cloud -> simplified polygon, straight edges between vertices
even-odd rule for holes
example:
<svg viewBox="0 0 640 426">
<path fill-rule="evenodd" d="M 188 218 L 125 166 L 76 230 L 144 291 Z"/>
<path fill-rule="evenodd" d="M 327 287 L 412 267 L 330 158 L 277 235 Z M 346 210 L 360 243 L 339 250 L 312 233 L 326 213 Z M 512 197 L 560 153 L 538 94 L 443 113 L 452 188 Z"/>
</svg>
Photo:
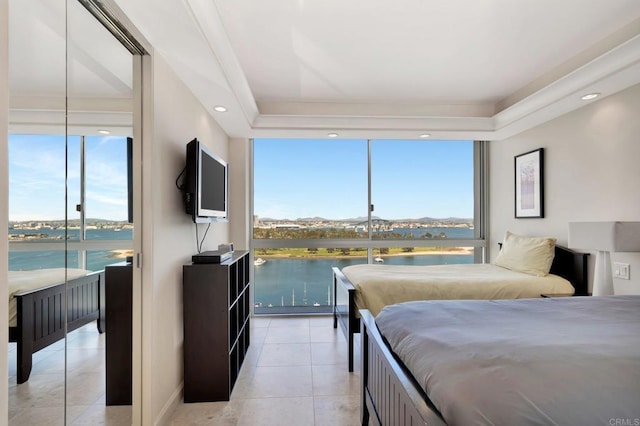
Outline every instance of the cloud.
<svg viewBox="0 0 640 426">
<path fill-rule="evenodd" d="M 73 217 L 77 215 L 74 206 L 80 199 L 80 136 L 66 138 L 62 135 L 15 135 L 9 135 L 9 203 L 11 220 L 42 220 L 63 218 L 65 213 L 65 189 L 70 207 L 69 215 Z M 87 208 L 98 217 L 108 219 L 125 219 L 127 210 L 127 188 L 126 139 L 118 136 L 87 137 L 86 192 Z"/>
</svg>

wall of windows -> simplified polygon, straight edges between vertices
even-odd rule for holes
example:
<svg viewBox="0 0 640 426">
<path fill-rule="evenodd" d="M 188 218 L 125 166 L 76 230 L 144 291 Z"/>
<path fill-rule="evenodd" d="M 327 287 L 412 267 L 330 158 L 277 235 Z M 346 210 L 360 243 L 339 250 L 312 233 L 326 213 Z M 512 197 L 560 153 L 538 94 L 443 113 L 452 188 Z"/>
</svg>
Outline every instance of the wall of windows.
<svg viewBox="0 0 640 426">
<path fill-rule="evenodd" d="M 31 135 L 11 134 L 9 138 L 9 270 L 25 270 L 69 267 L 96 270 L 103 269 L 105 265 L 122 261 L 132 252 L 133 226 L 128 221 L 127 138 L 110 136 L 69 136 L 53 135 Z M 65 198 L 65 181 L 68 189 Z M 65 240 L 67 252 L 65 260 Z"/>
<path fill-rule="evenodd" d="M 485 143 L 472 141 L 255 139 L 253 143 L 253 214 L 254 296 L 256 313 L 330 312 L 333 301 L 331 267 L 362 263 L 406 265 L 423 265 L 482 262 L 484 251 L 483 177 Z"/>
</svg>

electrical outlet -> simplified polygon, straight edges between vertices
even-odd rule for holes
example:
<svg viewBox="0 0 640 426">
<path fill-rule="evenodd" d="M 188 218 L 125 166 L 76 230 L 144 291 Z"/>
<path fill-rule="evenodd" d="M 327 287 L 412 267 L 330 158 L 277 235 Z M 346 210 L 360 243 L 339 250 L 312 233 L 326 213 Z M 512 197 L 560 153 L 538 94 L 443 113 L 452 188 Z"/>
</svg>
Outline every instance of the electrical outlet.
<svg viewBox="0 0 640 426">
<path fill-rule="evenodd" d="M 630 278 L 630 264 L 626 263 L 614 262 L 614 277 L 617 278 L 629 280 Z"/>
</svg>

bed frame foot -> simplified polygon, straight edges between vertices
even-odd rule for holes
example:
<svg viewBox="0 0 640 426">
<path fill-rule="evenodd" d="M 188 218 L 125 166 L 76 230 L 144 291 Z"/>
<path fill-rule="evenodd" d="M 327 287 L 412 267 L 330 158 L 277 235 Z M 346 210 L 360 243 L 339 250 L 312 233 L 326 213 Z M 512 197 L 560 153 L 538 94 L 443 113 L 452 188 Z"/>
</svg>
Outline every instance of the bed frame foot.
<svg viewBox="0 0 640 426">
<path fill-rule="evenodd" d="M 348 338 L 348 371 L 353 373 L 354 369 L 354 334 L 350 331 Z"/>
<path fill-rule="evenodd" d="M 32 348 L 25 348 L 24 345 L 18 342 L 17 347 L 17 384 L 21 384 L 26 382 L 29 378 L 32 370 Z"/>
</svg>

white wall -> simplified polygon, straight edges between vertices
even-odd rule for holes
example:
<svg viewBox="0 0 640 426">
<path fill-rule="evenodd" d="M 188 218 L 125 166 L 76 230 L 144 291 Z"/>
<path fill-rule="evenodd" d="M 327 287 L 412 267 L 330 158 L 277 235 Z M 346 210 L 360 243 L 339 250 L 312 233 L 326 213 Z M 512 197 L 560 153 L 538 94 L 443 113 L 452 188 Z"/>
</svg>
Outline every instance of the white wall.
<svg viewBox="0 0 640 426">
<path fill-rule="evenodd" d="M 143 391 L 151 393 L 143 398 L 150 403 L 151 424 L 165 423 L 175 403 L 180 400 L 183 374 L 182 266 L 191 262 L 191 256 L 197 252 L 195 229 L 190 216 L 185 214 L 180 191 L 176 187 L 175 181 L 185 165 L 185 150 L 187 142 L 196 137 L 218 155 L 228 161 L 228 138 L 203 107 L 160 56 L 153 55 L 153 113 L 152 134 L 150 138 L 146 134 L 143 149 L 143 166 L 149 171 L 143 175 L 143 319 L 143 333 L 147 338 L 143 337 Z M 229 223 L 213 223 L 208 233 L 202 250 L 216 249 L 218 244 L 229 241 Z M 199 224 L 201 239 L 207 225 Z"/>
<path fill-rule="evenodd" d="M 236 249 L 248 250 L 250 242 L 250 184 L 250 141 L 246 139 L 235 138 L 230 140 L 229 149 L 229 162 L 230 184 L 229 193 L 230 209 L 229 213 L 232 218 L 230 221 L 230 237 Z"/>
<path fill-rule="evenodd" d="M 602 99 L 564 116 L 506 140 L 490 142 L 490 237 L 492 246 L 502 239 L 506 230 L 522 234 L 540 236 L 553 236 L 558 238 L 558 243 L 567 246 L 568 221 L 598 221 L 605 220 L 640 221 L 640 84 L 622 92 Z M 514 219 L 514 156 L 541 147 L 545 149 L 544 172 L 545 219 Z M 640 294 L 640 254 L 612 254 L 613 261 L 623 261 L 631 264 L 631 280 L 614 279 L 616 294 Z M 593 276 L 595 253 L 590 258 L 590 282 Z M 495 260 L 496 250 L 492 250 L 491 258 Z"/>
<path fill-rule="evenodd" d="M 0 0 L 0 165 L 4 165 L 0 169 L 0 229 L 8 229 L 8 123 L 7 119 L 9 102 L 8 73 L 8 0 Z M 0 414 L 0 424 L 8 418 L 8 371 L 6 367 L 8 363 L 8 315 L 0 315 L 0 367 Z M 8 282 L 8 239 L 4 238 L 0 240 L 0 283 Z M 0 286 L 0 312 L 8 312 L 8 286 L 4 284 Z"/>
</svg>

